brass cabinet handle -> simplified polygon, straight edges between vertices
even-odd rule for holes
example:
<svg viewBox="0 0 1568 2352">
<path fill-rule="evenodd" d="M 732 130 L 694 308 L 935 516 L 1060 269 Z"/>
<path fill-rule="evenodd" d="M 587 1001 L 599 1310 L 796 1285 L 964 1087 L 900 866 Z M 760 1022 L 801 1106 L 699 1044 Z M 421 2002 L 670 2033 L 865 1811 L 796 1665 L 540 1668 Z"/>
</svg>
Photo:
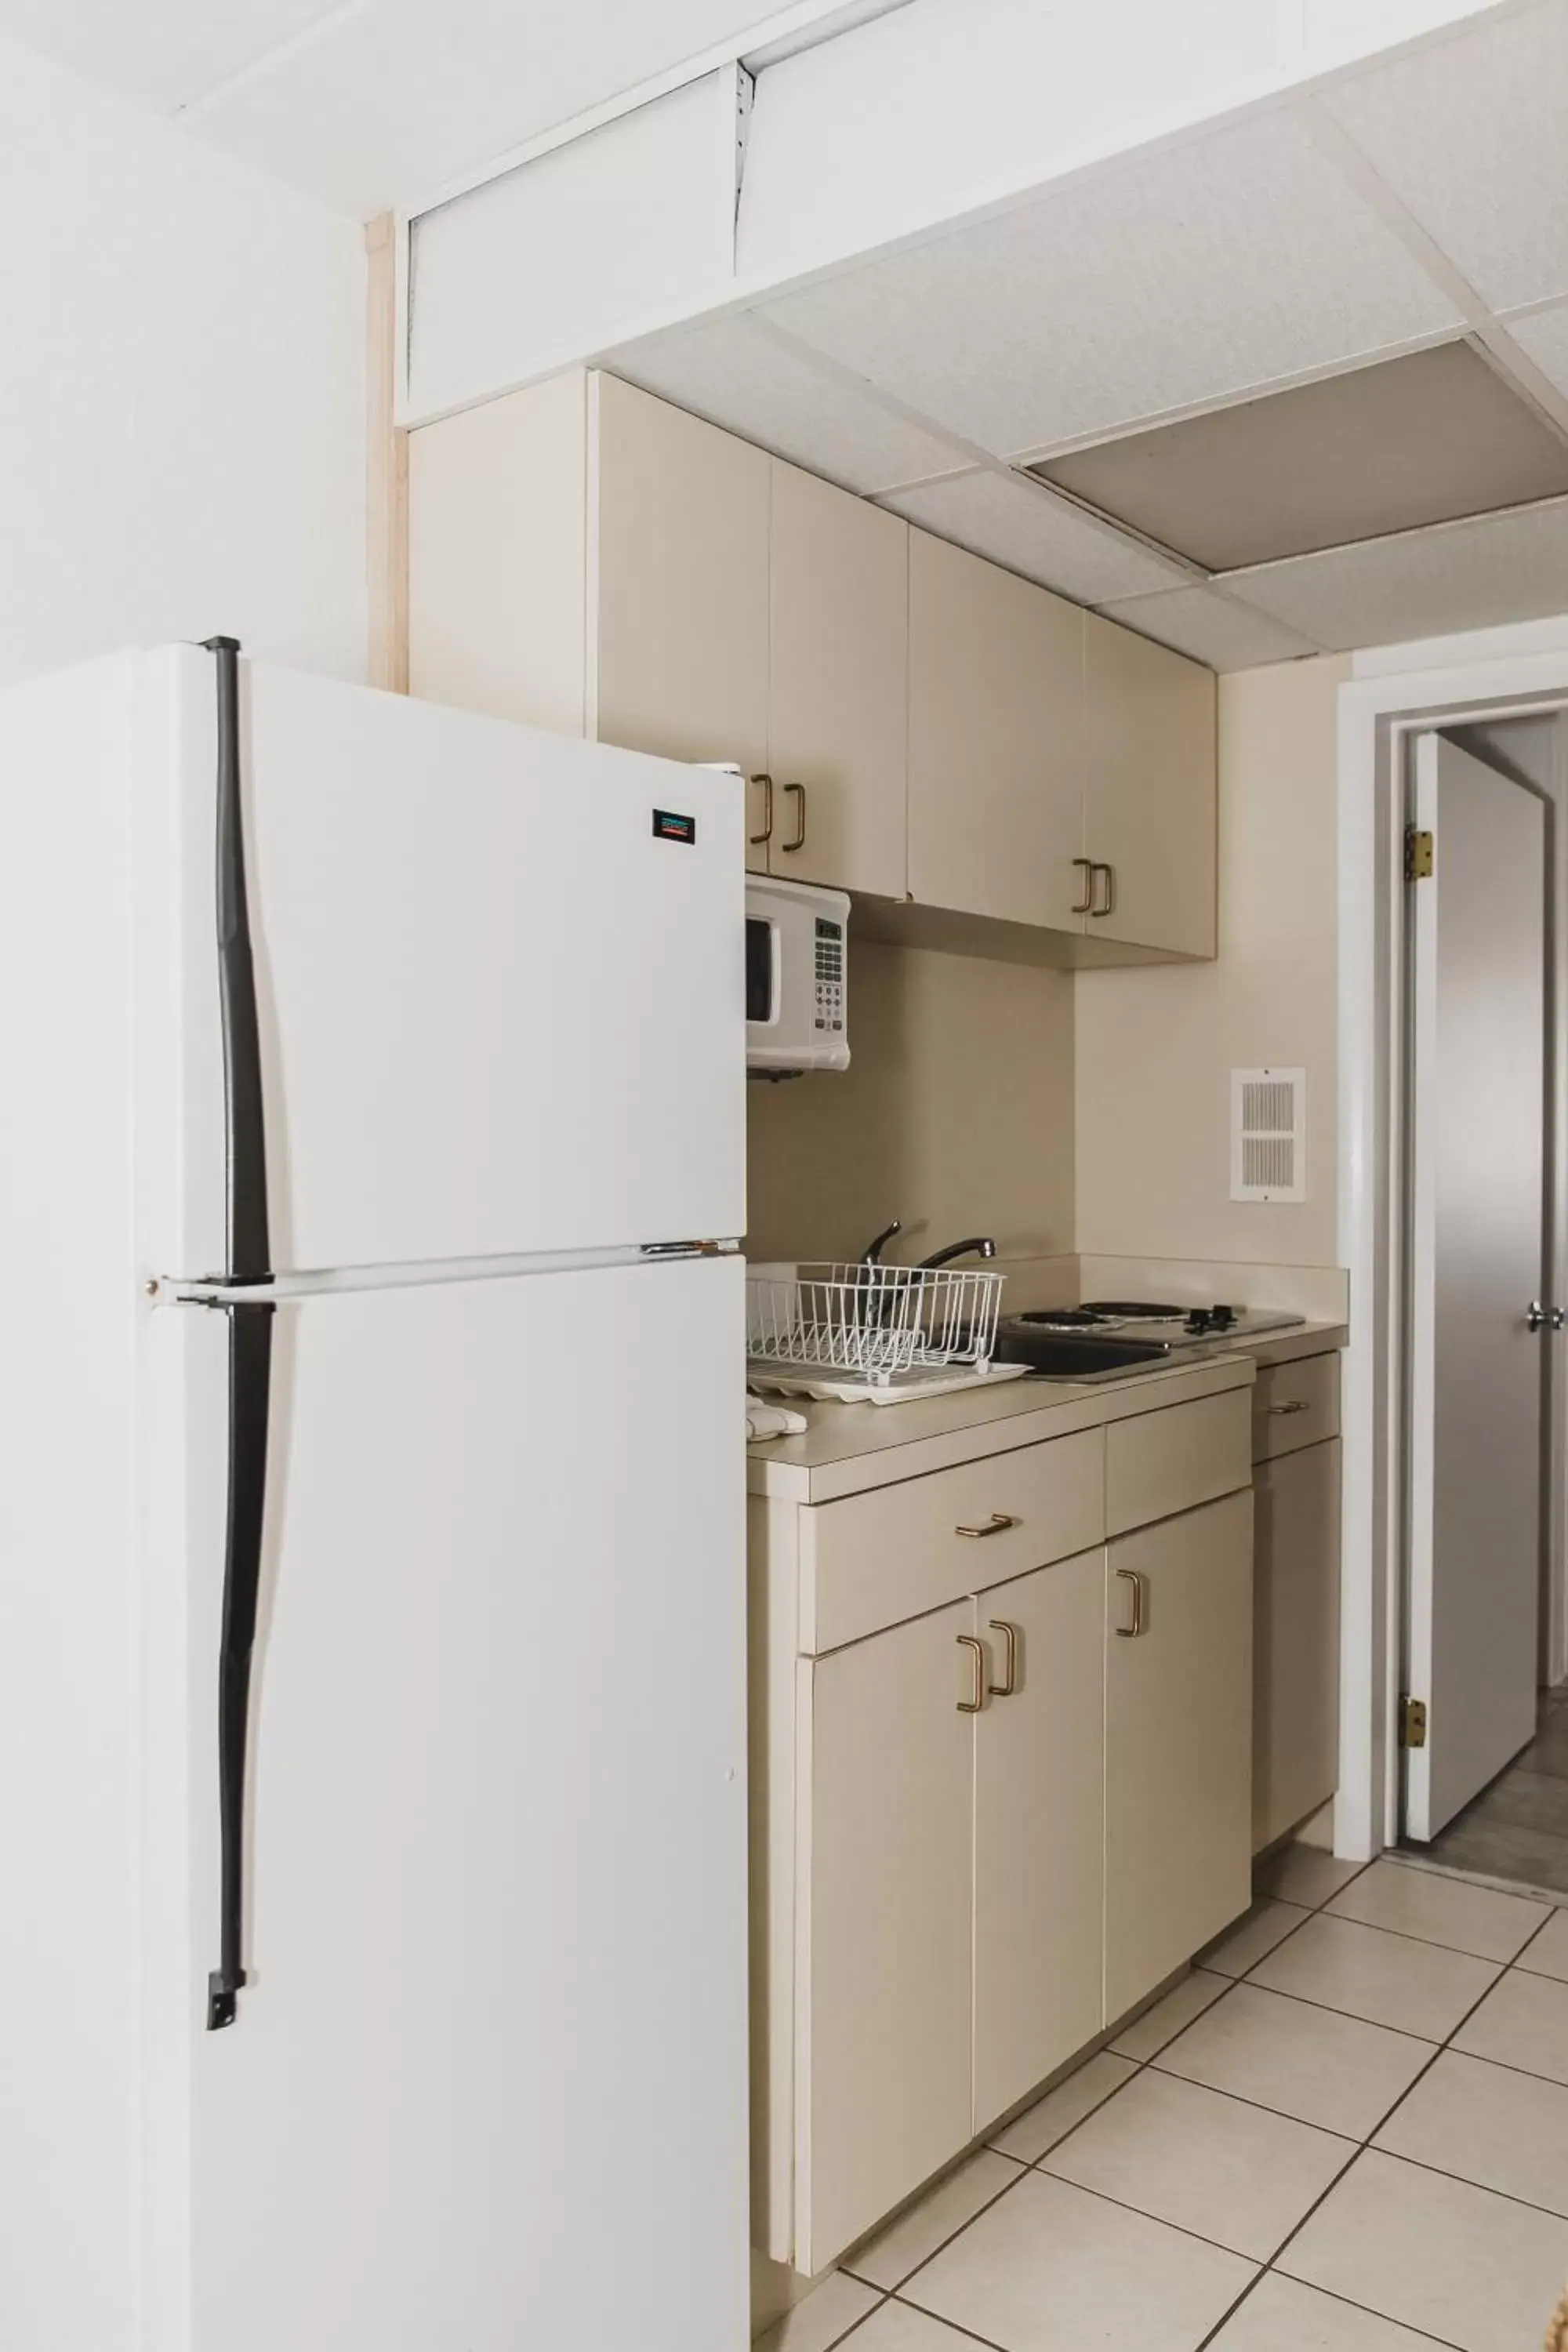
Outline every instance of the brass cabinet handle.
<svg viewBox="0 0 1568 2352">
<path fill-rule="evenodd" d="M 978 1526 L 958 1525 L 955 1528 L 955 1534 L 962 1538 L 975 1539 L 989 1538 L 1022 1524 L 1019 1517 L 1001 1512 L 994 1512 L 985 1523 Z"/>
<path fill-rule="evenodd" d="M 1268 1411 L 1271 1416 L 1284 1416 L 1300 1413 L 1310 1410 L 1308 1400 L 1289 1400 L 1268 1404 Z"/>
<path fill-rule="evenodd" d="M 1115 911 L 1117 900 L 1115 869 L 1110 863 L 1092 862 L 1090 887 L 1092 900 L 1095 877 L 1104 876 L 1104 903 L 1091 903 L 1086 911 L 1095 918 L 1107 917 Z"/>
<path fill-rule="evenodd" d="M 957 1702 L 957 1712 L 970 1715 L 978 1714 L 982 1709 L 984 1693 L 984 1664 L 983 1644 L 978 1638 L 971 1635 L 956 1636 L 958 1645 L 972 1653 L 973 1674 L 972 1698 L 967 1701 L 961 1699 Z"/>
<path fill-rule="evenodd" d="M 773 828 L 773 781 L 770 773 L 763 772 L 752 776 L 750 781 L 753 785 L 760 784 L 764 790 L 764 814 L 763 831 L 749 837 L 751 845 L 761 846 L 771 841 Z"/>
<path fill-rule="evenodd" d="M 1002 1634 L 1005 1645 L 1005 1681 L 989 1683 L 987 1687 L 992 1696 L 1005 1698 L 1015 1695 L 1017 1685 L 1016 1670 L 1019 1633 L 1016 1625 L 1006 1621 L 989 1621 L 989 1629 Z"/>
<path fill-rule="evenodd" d="M 1143 1632 L 1144 1580 L 1140 1572 L 1126 1569 L 1119 1569 L 1116 1572 L 1118 1579 L 1131 1583 L 1132 1590 L 1132 1614 L 1131 1625 L 1116 1628 L 1119 1638 L 1137 1639 Z"/>
<path fill-rule="evenodd" d="M 783 850 L 787 854 L 794 854 L 804 845 L 806 835 L 807 814 L 807 797 L 806 787 L 799 782 L 790 782 L 784 788 L 785 793 L 798 795 L 797 830 L 794 839 L 782 845 Z"/>
<path fill-rule="evenodd" d="M 1086 914 L 1091 911 L 1095 889 L 1094 877 L 1096 870 L 1092 860 L 1079 856 L 1071 861 L 1075 869 L 1081 869 L 1084 877 L 1082 897 L 1072 903 L 1069 911 L 1075 914 Z"/>
</svg>

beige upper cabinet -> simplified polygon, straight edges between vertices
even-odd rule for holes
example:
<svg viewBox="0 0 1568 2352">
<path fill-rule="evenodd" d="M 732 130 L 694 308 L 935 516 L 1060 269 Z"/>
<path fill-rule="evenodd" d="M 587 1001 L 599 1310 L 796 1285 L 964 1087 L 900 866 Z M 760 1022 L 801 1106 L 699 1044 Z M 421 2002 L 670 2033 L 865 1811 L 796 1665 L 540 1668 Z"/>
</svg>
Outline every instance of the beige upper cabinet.
<svg viewBox="0 0 1568 2352">
<path fill-rule="evenodd" d="M 770 761 L 773 793 L 769 866 L 774 875 L 896 898 L 905 896 L 907 727 L 909 686 L 908 524 L 795 467 L 774 460 L 772 467 Z"/>
<path fill-rule="evenodd" d="M 1120 1538 L 1109 1546 L 1107 1580 L 1105 1998 L 1107 2021 L 1113 2022 L 1247 1909 L 1250 1898 L 1252 1708 L 1252 1498 L 1237 1494 Z"/>
<path fill-rule="evenodd" d="M 1082 722 L 1084 613 L 1049 593 L 917 529 L 910 534 L 910 737 L 909 751 L 910 895 L 920 904 L 1063 930 L 1081 928 L 1073 903 L 1082 898 L 1084 840 Z"/>
<path fill-rule="evenodd" d="M 974 1722 L 975 1786 L 973 2130 L 983 2130 L 1099 2033 L 1103 2021 L 1104 1549 L 1100 1548 L 985 1591 L 975 1602 L 975 1629 L 988 1657 L 988 1704 Z"/>
<path fill-rule="evenodd" d="M 589 507 L 589 729 L 599 740 L 683 761 L 733 762 L 751 779 L 766 770 L 769 735 L 772 461 L 763 452 L 606 374 L 588 378 L 590 446 L 594 453 Z M 753 787 L 748 835 L 763 833 L 762 791 Z M 765 868 L 765 843 L 750 848 L 748 865 Z"/>
<path fill-rule="evenodd" d="M 608 374 L 580 369 L 415 432 L 410 444 L 410 679 L 414 693 L 685 761 L 732 763 L 745 779 L 749 866 L 932 911 L 882 919 L 959 925 L 970 951 L 988 952 L 975 917 L 1035 930 L 1042 961 L 1215 953 L 1215 679 L 1205 670 Z"/>
<path fill-rule="evenodd" d="M 1216 680 L 1208 669 L 1091 614 L 1085 616 L 1085 838 L 1088 856 L 1096 861 L 1094 910 L 1083 919 L 1084 932 L 1098 939 L 1208 959 L 1216 952 Z"/>
<path fill-rule="evenodd" d="M 795 2266 L 819 2271 L 942 2165 L 971 2137 L 973 1717 L 960 1709 L 973 1689 L 972 1604 L 964 1601 L 798 1666 L 796 1752 L 799 1805 L 796 1861 Z"/>
</svg>

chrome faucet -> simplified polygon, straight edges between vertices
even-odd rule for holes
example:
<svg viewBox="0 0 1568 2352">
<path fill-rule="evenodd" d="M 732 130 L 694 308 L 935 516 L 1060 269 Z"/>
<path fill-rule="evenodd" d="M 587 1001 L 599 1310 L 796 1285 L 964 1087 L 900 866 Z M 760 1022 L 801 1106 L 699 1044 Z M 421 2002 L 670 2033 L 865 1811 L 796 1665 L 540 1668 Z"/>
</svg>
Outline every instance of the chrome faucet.
<svg viewBox="0 0 1568 2352">
<path fill-rule="evenodd" d="M 968 1237 L 941 1249 L 919 1262 L 921 1270 L 934 1270 L 965 1255 L 973 1255 L 984 1260 L 993 1260 L 997 1253 L 994 1240 L 988 1237 Z"/>
</svg>

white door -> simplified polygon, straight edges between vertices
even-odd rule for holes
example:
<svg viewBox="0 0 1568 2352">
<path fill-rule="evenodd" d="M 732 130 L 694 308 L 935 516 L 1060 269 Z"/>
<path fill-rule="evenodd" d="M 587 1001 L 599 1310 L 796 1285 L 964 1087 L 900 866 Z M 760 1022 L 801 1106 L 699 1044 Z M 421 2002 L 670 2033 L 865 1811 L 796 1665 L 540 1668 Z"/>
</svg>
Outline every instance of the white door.
<svg viewBox="0 0 1568 2352">
<path fill-rule="evenodd" d="M 732 778 L 278 668 L 242 662 L 240 751 L 265 1100 L 273 1270 L 282 1272 L 730 1237 L 743 1232 L 743 816 Z M 195 1277 L 222 1267 L 222 1076 L 215 929 L 216 664 L 201 648 L 180 648 L 152 660 L 174 712 L 182 806 L 173 814 L 185 1161 L 197 1173 L 162 1268 Z"/>
<path fill-rule="evenodd" d="M 1416 824 L 1434 835 L 1434 873 L 1413 885 L 1415 957 L 1412 1113 L 1411 1545 L 1406 1691 L 1427 1707 L 1426 1744 L 1406 1752 L 1405 1830 L 1415 1840 L 1431 1839 L 1533 1736 L 1541 1555 L 1542 1335 L 1531 1332 L 1528 1311 L 1543 1281 L 1543 1111 L 1545 1089 L 1544 814 L 1541 801 L 1453 744 L 1428 733 L 1416 745 Z"/>
<path fill-rule="evenodd" d="M 737 1260 L 321 1295 L 279 1307 L 264 1591 L 253 1693 L 245 1983 L 232 2028 L 205 2031 L 205 1980 L 217 1951 L 216 1692 L 223 1496 L 207 1489 L 224 1458 L 223 1316 L 174 1307 L 194 1475 L 184 1592 L 153 1546 L 147 1582 L 150 1738 L 163 1741 L 182 1675 L 188 1688 L 186 1745 L 154 1747 L 149 1884 L 166 1885 L 156 1842 L 189 1821 L 188 1894 L 154 1913 L 146 2047 L 163 2053 L 149 2109 L 157 2343 L 167 2352 L 511 2352 L 534 2344 L 552 2352 L 742 2352 L 747 2336 L 744 1456 L 735 1434 L 744 1325 Z M 606 1336 L 646 1331 L 661 1376 L 612 1413 L 602 1377 Z M 194 2243 L 181 2247 L 187 2168 Z"/>
</svg>

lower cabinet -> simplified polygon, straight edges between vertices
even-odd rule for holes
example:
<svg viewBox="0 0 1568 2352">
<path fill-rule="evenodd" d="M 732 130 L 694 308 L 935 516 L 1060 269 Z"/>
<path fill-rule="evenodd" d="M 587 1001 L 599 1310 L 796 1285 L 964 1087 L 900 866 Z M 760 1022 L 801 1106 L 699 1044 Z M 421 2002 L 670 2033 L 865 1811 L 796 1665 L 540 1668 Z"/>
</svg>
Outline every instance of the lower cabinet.
<svg viewBox="0 0 1568 2352">
<path fill-rule="evenodd" d="M 1096 1549 L 985 1591 L 975 1602 L 975 1629 L 987 1664 L 987 1706 L 974 1720 L 974 1960 L 973 2129 L 983 2129 L 1100 2032 L 1102 2021 L 1104 1843 L 1104 1549 Z"/>
<path fill-rule="evenodd" d="M 973 1680 L 973 1601 L 966 1600 L 799 1665 L 797 1685 L 797 1833 L 795 2147 L 796 2267 L 815 2273 L 869 2228 L 965 2145 L 972 2133 L 973 1717 L 960 1710 Z"/>
<path fill-rule="evenodd" d="M 1105 1903 L 1105 2014 L 1116 2020 L 1247 1908 L 1250 1898 L 1252 1696 L 1252 1497 L 1241 1493 L 1113 1540 L 1107 1552 Z"/>
<path fill-rule="evenodd" d="M 832 2263 L 1247 1908 L 1252 1842 L 1252 1525 L 1247 1390 L 1237 1386 L 1119 1426 L 1113 1448 L 1098 1429 L 964 1464 L 816 1508 L 753 1500 L 752 1772 L 756 2220 L 763 2250 L 810 2274 Z M 1161 1508 L 1166 1515 L 1107 1538 L 1106 1527 Z M 936 1603 L 890 1624 L 894 1610 Z"/>
<path fill-rule="evenodd" d="M 1283 1835 L 1332 1797 L 1338 1783 L 1338 1730 L 1341 1444 L 1337 1437 L 1258 1464 L 1256 1470 L 1255 1706 L 1252 1844 L 1258 1851 Z"/>
</svg>

